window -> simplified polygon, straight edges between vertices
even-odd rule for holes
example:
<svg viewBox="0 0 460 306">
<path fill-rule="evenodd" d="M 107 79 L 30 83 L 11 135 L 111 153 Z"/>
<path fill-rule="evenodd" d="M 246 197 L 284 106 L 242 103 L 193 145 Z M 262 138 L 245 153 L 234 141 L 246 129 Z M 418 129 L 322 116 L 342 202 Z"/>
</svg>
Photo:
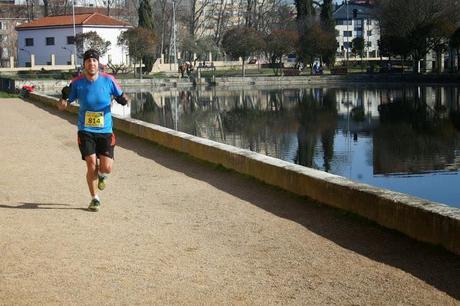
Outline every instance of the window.
<svg viewBox="0 0 460 306">
<path fill-rule="evenodd" d="M 336 20 L 336 25 L 352 25 L 352 20 L 341 19 L 337 19 L 339 20 Z"/>
<path fill-rule="evenodd" d="M 367 36 L 372 36 L 372 30 L 368 30 L 367 32 Z"/>
<path fill-rule="evenodd" d="M 67 36 L 67 44 L 69 45 L 73 45 L 75 40 L 74 41 L 74 36 Z"/>
<path fill-rule="evenodd" d="M 352 37 L 352 31 L 343 31 L 343 36 L 346 37 Z"/>
<path fill-rule="evenodd" d="M 55 38 L 53 37 L 46 37 L 46 43 L 47 47 L 49 45 L 55 45 Z"/>
<path fill-rule="evenodd" d="M 372 25 L 372 20 L 371 19 L 367 19 L 367 25 Z"/>
<path fill-rule="evenodd" d="M 351 42 L 344 42 L 343 47 L 346 49 L 351 49 Z"/>
<path fill-rule="evenodd" d="M 34 45 L 34 41 L 33 38 L 25 38 L 25 46 L 32 46 Z"/>
<path fill-rule="evenodd" d="M 367 42 L 367 47 L 372 47 L 372 42 L 370 41 Z"/>
</svg>

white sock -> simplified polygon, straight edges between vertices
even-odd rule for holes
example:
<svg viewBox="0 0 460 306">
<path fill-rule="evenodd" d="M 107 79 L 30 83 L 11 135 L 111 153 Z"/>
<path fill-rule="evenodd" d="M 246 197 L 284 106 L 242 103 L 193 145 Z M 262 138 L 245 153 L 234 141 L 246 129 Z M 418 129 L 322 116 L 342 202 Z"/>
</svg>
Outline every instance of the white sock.
<svg viewBox="0 0 460 306">
<path fill-rule="evenodd" d="M 97 194 L 96 195 L 92 197 L 94 199 L 100 201 L 100 200 Z"/>
<path fill-rule="evenodd" d="M 107 179 L 109 174 L 107 173 L 98 172 L 98 176 L 102 178 Z"/>
</svg>

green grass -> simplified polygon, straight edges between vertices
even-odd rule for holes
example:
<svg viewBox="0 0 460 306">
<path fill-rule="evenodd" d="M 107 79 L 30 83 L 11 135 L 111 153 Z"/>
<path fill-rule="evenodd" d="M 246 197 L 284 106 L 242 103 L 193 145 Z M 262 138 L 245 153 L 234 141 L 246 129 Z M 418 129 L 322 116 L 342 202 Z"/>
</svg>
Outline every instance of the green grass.
<svg viewBox="0 0 460 306">
<path fill-rule="evenodd" d="M 16 98 L 19 96 L 16 94 L 8 93 L 3 91 L 0 91 L 0 98 Z"/>
<path fill-rule="evenodd" d="M 36 79 L 45 80 L 53 80 L 70 79 L 74 78 L 72 72 L 60 72 L 52 71 L 46 72 L 48 71 L 27 71 L 25 72 L 21 72 L 14 74 L 5 75 L 5 77 L 7 77 L 14 80 L 33 79 L 38 80 Z"/>
<path fill-rule="evenodd" d="M 226 70 L 216 70 L 214 73 L 215 73 L 215 77 L 238 77 L 242 76 L 242 72 L 241 67 L 237 67 L 239 68 L 234 68 Z M 274 70 L 270 68 L 262 68 L 260 69 L 246 69 L 245 74 L 247 76 L 275 76 Z M 211 77 L 213 73 L 214 72 L 210 71 L 202 71 L 201 74 L 202 77 Z"/>
<path fill-rule="evenodd" d="M 144 74 L 142 77 L 142 79 L 159 79 L 168 78 L 168 77 L 165 73 L 161 72 L 157 73 L 156 73 L 148 75 Z M 114 76 L 118 79 L 140 79 L 140 77 L 138 74 L 134 75 L 133 73 L 127 73 L 125 74 L 119 73 L 115 75 Z"/>
</svg>

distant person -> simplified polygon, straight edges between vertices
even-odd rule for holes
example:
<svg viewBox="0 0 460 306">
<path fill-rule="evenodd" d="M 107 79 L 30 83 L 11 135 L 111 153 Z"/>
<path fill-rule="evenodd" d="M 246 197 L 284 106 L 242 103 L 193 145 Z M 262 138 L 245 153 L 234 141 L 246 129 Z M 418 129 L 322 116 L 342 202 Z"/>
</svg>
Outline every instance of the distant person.
<svg viewBox="0 0 460 306">
<path fill-rule="evenodd" d="M 72 102 L 78 99 L 79 104 L 78 121 L 78 143 L 82 158 L 86 163 L 87 169 L 86 178 L 90 194 L 92 198 L 88 209 L 92 211 L 98 211 L 100 207 L 101 203 L 100 199 L 97 193 L 97 189 L 104 190 L 106 186 L 106 181 L 108 176 L 112 171 L 115 143 L 115 138 L 112 127 L 113 126 L 111 110 L 112 96 L 122 105 L 127 105 L 128 99 L 115 79 L 110 75 L 103 72 L 99 72 L 99 54 L 97 50 L 90 49 L 85 52 L 83 57 L 84 63 L 84 72 L 80 75 L 72 80 L 70 86 L 63 87 L 62 96 L 58 103 L 58 107 L 61 111 L 66 109 L 68 102 Z"/>
</svg>

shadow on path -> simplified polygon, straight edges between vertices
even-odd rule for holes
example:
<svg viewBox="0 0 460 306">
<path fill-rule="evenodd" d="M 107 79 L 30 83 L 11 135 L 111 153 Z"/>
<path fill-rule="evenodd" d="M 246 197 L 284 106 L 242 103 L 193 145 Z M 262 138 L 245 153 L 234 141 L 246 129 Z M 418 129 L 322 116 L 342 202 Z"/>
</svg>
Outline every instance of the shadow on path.
<svg viewBox="0 0 460 306">
<path fill-rule="evenodd" d="M 169 169 L 183 173 L 192 178 L 203 181 L 216 188 L 250 203 L 273 214 L 300 224 L 310 231 L 323 237 L 343 247 L 375 261 L 383 263 L 400 269 L 422 280 L 460 301 L 460 257 L 443 249 L 413 240 L 397 232 L 389 230 L 364 219 L 348 213 L 316 203 L 311 200 L 288 193 L 234 172 L 218 170 L 209 164 L 170 150 L 155 145 L 147 141 L 117 132 L 117 145 L 150 159 Z M 33 104 L 40 108 L 67 120 L 72 124 L 76 124 L 76 116 L 68 113 L 37 104 Z M 26 207 L 33 204 L 23 203 Z M 20 207 L 5 207 L 10 208 L 22 208 Z M 39 206 L 44 204 L 34 204 Z"/>
<path fill-rule="evenodd" d="M 43 209 L 47 210 L 52 209 L 60 209 L 79 210 L 88 211 L 87 209 L 83 208 L 68 207 L 66 206 L 71 206 L 70 204 L 66 204 L 46 203 L 18 203 L 21 204 L 16 206 L 4 205 L 0 204 L 0 208 L 15 209 Z M 48 206 L 53 206 L 51 207 Z"/>
<path fill-rule="evenodd" d="M 135 152 L 142 156 L 153 160 L 163 166 L 182 173 L 192 178 L 203 181 L 215 187 L 280 217 L 294 221 L 311 231 L 345 248 L 379 262 L 396 267 L 420 279 L 455 298 L 460 300 L 460 257 L 443 249 L 413 240 L 397 232 L 389 230 L 362 218 L 315 202 L 278 189 L 231 171 L 219 170 L 209 164 L 194 159 L 183 154 L 162 148 L 144 140 L 132 137 L 123 133 L 117 133 L 118 145 L 124 148 Z"/>
</svg>

